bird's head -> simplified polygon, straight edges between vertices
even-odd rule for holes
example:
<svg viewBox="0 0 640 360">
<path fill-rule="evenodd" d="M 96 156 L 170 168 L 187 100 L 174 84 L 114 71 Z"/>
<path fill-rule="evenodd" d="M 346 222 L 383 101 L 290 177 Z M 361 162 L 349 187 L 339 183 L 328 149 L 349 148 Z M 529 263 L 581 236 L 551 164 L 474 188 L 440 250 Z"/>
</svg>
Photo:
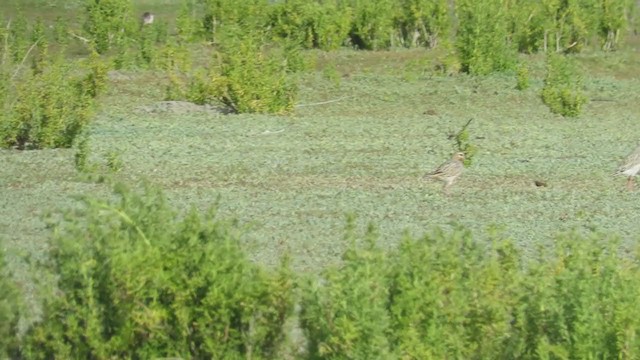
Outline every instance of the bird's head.
<svg viewBox="0 0 640 360">
<path fill-rule="evenodd" d="M 453 160 L 460 161 L 464 161 L 465 157 L 465 154 L 462 152 L 458 152 L 453 155 Z"/>
</svg>

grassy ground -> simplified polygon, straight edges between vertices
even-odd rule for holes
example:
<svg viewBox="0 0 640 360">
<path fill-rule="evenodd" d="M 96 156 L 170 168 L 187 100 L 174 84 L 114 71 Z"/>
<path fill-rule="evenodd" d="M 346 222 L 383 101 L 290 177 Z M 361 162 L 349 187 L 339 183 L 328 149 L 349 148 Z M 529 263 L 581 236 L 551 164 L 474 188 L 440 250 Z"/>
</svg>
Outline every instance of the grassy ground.
<svg viewBox="0 0 640 360">
<path fill-rule="evenodd" d="M 247 226 L 244 238 L 254 258 L 269 265 L 286 250 L 292 252 L 296 270 L 313 270 L 340 259 L 345 213 L 357 213 L 363 228 L 370 220 L 378 226 L 384 246 L 393 247 L 405 230 L 416 233 L 457 221 L 480 233 L 493 226 L 517 240 L 525 250 L 552 240 L 556 233 L 573 229 L 613 232 L 632 242 L 638 239 L 639 194 L 624 192 L 624 178 L 612 176 L 621 159 L 639 143 L 640 81 L 635 74 L 640 58 L 635 50 L 605 55 L 580 55 L 587 76 L 585 87 L 591 100 L 581 118 L 567 119 L 550 114 L 539 98 L 541 76 L 532 80 L 532 87 L 524 91 L 514 90 L 515 78 L 505 74 L 482 78 L 432 76 L 425 71 L 432 55 L 425 51 L 354 52 L 345 50 L 334 54 L 312 53 L 317 58 L 319 71 L 302 76 L 300 105 L 293 116 L 223 115 L 209 111 L 161 111 L 162 90 L 157 77 L 148 73 L 118 73 L 91 130 L 92 160 L 104 163 L 107 153 L 118 153 L 125 167 L 117 176 L 131 184 L 145 178 L 161 186 L 176 206 L 187 210 L 191 205 L 204 209 L 218 202 L 222 216 L 236 217 Z M 73 167 L 73 150 L 48 150 L 40 151 L 3 151 L 0 172 L 0 238 L 13 254 L 43 254 L 48 231 L 41 216 L 50 210 L 73 206 L 75 194 L 108 194 L 108 187 L 82 180 Z M 420 176 L 450 156 L 454 144 L 447 136 L 457 130 L 471 117 L 470 140 L 480 150 L 449 197 L 442 196 L 439 184 L 420 181 Z M 533 75 L 542 75 L 543 59 L 530 57 Z M 547 181 L 548 187 L 535 187 L 534 180 Z M 342 100 L 326 104 L 312 104 L 333 99 Z"/>
</svg>

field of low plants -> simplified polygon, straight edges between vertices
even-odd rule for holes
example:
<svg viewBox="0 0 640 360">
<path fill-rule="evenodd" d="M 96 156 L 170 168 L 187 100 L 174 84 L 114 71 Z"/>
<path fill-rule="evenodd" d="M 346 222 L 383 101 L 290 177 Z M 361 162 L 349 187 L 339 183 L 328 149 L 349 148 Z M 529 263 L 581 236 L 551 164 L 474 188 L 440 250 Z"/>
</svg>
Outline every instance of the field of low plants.
<svg viewBox="0 0 640 360">
<path fill-rule="evenodd" d="M 613 175 L 627 154 L 640 144 L 640 43 L 635 2 L 602 0 L 534 1 L 463 0 L 281 1 L 251 0 L 33 0 L 0 3 L 0 332 L 0 359 L 161 359 L 529 359 L 640 358 L 639 189 L 626 191 L 624 176 Z M 440 184 L 422 178 L 458 150 L 466 153 L 465 170 L 446 197 Z M 146 10 L 154 13 L 154 23 L 144 26 L 139 18 Z"/>
</svg>

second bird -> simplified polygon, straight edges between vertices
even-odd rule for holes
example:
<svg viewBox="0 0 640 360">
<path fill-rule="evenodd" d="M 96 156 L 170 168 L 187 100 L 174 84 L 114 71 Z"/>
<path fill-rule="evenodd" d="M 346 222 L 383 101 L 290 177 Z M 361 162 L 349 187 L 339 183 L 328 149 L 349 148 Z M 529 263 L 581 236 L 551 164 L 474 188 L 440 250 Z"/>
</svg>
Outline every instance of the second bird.
<svg viewBox="0 0 640 360">
<path fill-rule="evenodd" d="M 464 165 L 463 163 L 465 156 L 463 152 L 458 152 L 453 155 L 452 159 L 442 164 L 435 170 L 424 175 L 424 178 L 438 180 L 443 182 L 444 184 L 443 190 L 446 195 L 449 195 L 449 189 L 451 186 L 462 173 L 464 169 Z"/>
</svg>

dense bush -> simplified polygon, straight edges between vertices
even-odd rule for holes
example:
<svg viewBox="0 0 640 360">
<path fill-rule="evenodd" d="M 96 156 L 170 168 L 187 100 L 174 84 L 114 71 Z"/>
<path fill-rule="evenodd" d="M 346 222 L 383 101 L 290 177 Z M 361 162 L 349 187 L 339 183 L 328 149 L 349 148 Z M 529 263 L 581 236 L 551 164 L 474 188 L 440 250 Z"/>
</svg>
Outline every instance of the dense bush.
<svg viewBox="0 0 640 360">
<path fill-rule="evenodd" d="M 273 51 L 269 51 L 256 36 L 246 36 L 237 41 L 237 37 L 228 40 L 224 45 L 221 56 L 220 74 L 214 77 L 213 81 L 217 94 L 217 98 L 224 104 L 239 113 L 286 113 L 292 110 L 296 99 L 297 87 L 289 75 L 286 54 Z"/>
<path fill-rule="evenodd" d="M 44 318 L 28 331 L 23 342 L 21 357 L 32 359 L 95 359 L 132 358 L 147 359 L 169 357 L 206 359 L 272 358 L 283 338 L 283 325 L 292 307 L 292 281 L 286 260 L 278 269 L 268 272 L 253 264 L 240 248 L 237 225 L 217 219 L 212 211 L 201 216 L 193 210 L 181 218 L 168 206 L 164 197 L 157 189 L 147 186 L 141 195 L 120 186 L 115 186 L 116 200 L 108 201 L 85 198 L 83 207 L 66 215 L 66 221 L 57 227 L 51 245 L 50 259 L 38 273 L 52 273 L 57 279 L 57 290 L 44 298 Z"/>
<path fill-rule="evenodd" d="M 308 282 L 303 290 L 301 324 L 308 337 L 310 359 L 390 358 L 407 359 L 536 359 L 637 358 L 640 354 L 640 343 L 636 335 L 640 330 L 639 309 L 634 304 L 640 292 L 639 267 L 636 256 L 621 255 L 619 241 L 600 235 L 582 236 L 572 233 L 559 236 L 549 249 L 541 249 L 534 258 L 526 258 L 518 252 L 513 242 L 496 235 L 487 243 L 479 243 L 466 229 L 458 228 L 450 232 L 436 231 L 421 238 L 405 237 L 398 249 L 385 257 L 375 243 L 375 237 L 370 230 L 363 240 L 352 240 L 340 267 L 327 270 L 317 279 Z"/>
<path fill-rule="evenodd" d="M 106 71 L 94 68 L 85 75 L 74 73 L 73 64 L 58 56 L 51 60 L 46 56 L 41 56 L 31 69 L 21 76 L 5 77 L 3 88 L 8 89 L 2 104 L 4 110 L 0 120 L 0 146 L 27 149 L 70 147 L 74 139 L 89 122 L 93 107 L 93 98 L 104 85 Z"/>
<path fill-rule="evenodd" d="M 328 1 L 321 3 L 302 0 L 295 0 L 275 4 L 270 12 L 269 25 L 274 36 L 296 41 L 305 48 L 319 48 L 325 50 L 331 50 L 336 49 L 345 44 L 349 35 L 352 12 L 350 7 L 339 7 L 338 0 Z"/>
<path fill-rule="evenodd" d="M 586 103 L 587 99 L 582 89 L 582 77 L 577 67 L 572 60 L 572 59 L 566 56 L 551 53 L 547 55 L 546 72 L 543 89 L 541 94 L 543 102 L 547 105 L 552 112 L 565 116 L 572 117 L 578 116 L 581 112 L 582 106 Z"/>
<path fill-rule="evenodd" d="M 367 235 L 363 246 L 357 243 L 353 219 L 351 219 L 347 231 L 348 249 L 343 256 L 344 266 L 329 268 L 322 273 L 320 278 L 310 278 L 303 290 L 300 322 L 308 341 L 308 358 L 313 359 L 381 359 L 390 358 L 390 345 L 387 336 L 390 326 L 390 315 L 387 310 L 388 304 L 388 272 L 384 252 L 375 246 L 375 238 L 372 228 Z"/>
<path fill-rule="evenodd" d="M 86 0 L 85 6 L 86 18 L 84 25 L 84 29 L 94 48 L 101 54 L 106 52 L 114 46 L 121 46 L 129 36 L 130 37 L 135 25 L 132 15 L 132 4 L 130 0 Z"/>
<path fill-rule="evenodd" d="M 452 30 L 452 19 L 449 13 L 449 2 L 446 0 L 401 0 L 398 4 L 401 10 L 401 13 L 396 21 L 405 45 L 413 47 L 420 45 L 435 48 L 441 43 L 448 43 Z"/>
<path fill-rule="evenodd" d="M 9 357 L 9 352 L 14 351 L 18 343 L 17 327 L 20 311 L 20 298 L 16 287 L 12 280 L 11 275 L 8 271 L 4 257 L 4 252 L 0 246 L 0 358 L 4 359 Z"/>
<path fill-rule="evenodd" d="M 269 5 L 267 0 L 246 0 L 242 1 L 230 0 L 202 0 L 203 7 L 202 16 L 203 33 L 205 38 L 212 41 L 217 41 L 218 34 L 225 31 L 229 27 L 233 28 L 237 27 L 241 28 L 245 31 L 250 32 L 262 29 L 267 22 L 268 16 Z"/>
<path fill-rule="evenodd" d="M 597 234 L 567 233 L 525 255 L 520 253 L 513 241 L 491 232 L 481 242 L 462 226 L 449 231 L 435 230 L 419 238 L 405 234 L 397 249 L 384 250 L 377 245 L 378 237 L 372 225 L 362 237 L 355 232 L 354 218 L 349 219 L 346 235 L 347 248 L 339 266 L 329 267 L 318 275 L 308 274 L 300 286 L 300 325 L 306 337 L 306 352 L 298 356 L 310 359 L 569 359 L 604 358 L 637 359 L 640 355 L 640 308 L 636 305 L 640 292 L 640 266 L 637 249 L 624 248 L 617 239 Z M 114 200 L 107 201 L 85 198 L 83 205 L 72 211 L 55 228 L 49 259 L 37 269 L 43 285 L 56 278 L 58 288 L 45 291 L 42 320 L 33 325 L 18 343 L 12 335 L 17 317 L 14 288 L 0 277 L 0 319 L 0 352 L 9 348 L 15 358 L 39 359 L 62 358 L 247 358 L 266 359 L 281 356 L 286 321 L 294 306 L 294 278 L 285 259 L 275 270 L 267 271 L 249 260 L 238 243 L 238 224 L 215 219 L 215 213 L 197 214 L 194 210 L 179 218 L 156 188 L 146 186 L 142 195 L 116 185 Z"/>
<path fill-rule="evenodd" d="M 460 25 L 457 32 L 456 45 L 463 71 L 476 75 L 482 75 L 512 69 L 515 64 L 515 51 L 508 41 L 507 23 L 504 9 L 499 1 L 491 0 L 462 0 L 455 2 Z"/>
<path fill-rule="evenodd" d="M 208 70 L 197 69 L 185 77 L 175 70 L 170 76 L 170 83 L 166 91 L 166 98 L 172 100 L 185 99 L 198 104 L 214 103 L 223 105 L 232 111 L 239 113 L 266 113 L 283 114 L 292 111 L 297 93 L 297 85 L 291 73 L 306 67 L 305 60 L 296 50 L 296 45 L 290 48 L 291 43 L 278 44 L 265 42 L 263 33 L 255 33 L 239 34 L 237 28 L 232 36 L 222 36 L 223 40 L 219 52 L 214 53 L 214 58 Z"/>
</svg>

